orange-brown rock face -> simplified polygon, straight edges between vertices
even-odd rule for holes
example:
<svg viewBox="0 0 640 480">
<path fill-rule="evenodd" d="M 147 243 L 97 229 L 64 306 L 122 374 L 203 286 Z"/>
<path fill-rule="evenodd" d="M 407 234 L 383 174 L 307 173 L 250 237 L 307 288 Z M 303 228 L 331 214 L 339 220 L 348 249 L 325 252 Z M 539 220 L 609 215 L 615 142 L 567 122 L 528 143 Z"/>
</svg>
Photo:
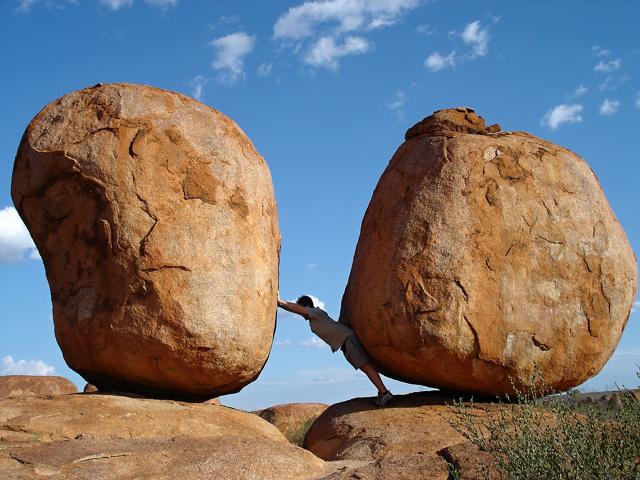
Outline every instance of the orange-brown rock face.
<svg viewBox="0 0 640 480">
<path fill-rule="evenodd" d="M 626 324 L 637 289 L 637 265 L 635 255 L 594 174 L 585 161 L 568 150 L 523 132 L 499 132 L 499 126 L 485 127 L 484 120 L 469 109 L 440 110 L 410 129 L 379 182 L 365 216 L 348 284 L 342 302 L 341 321 L 350 324 L 385 375 L 430 386 L 487 394 L 512 392 L 512 380 L 518 388 L 527 386 L 536 367 L 548 386 L 562 391 L 579 384 L 597 373 L 612 354 Z"/>
<path fill-rule="evenodd" d="M 268 356 L 274 331 L 280 238 L 273 190 L 268 166 L 239 127 L 226 116 L 188 97 L 156 88 L 127 84 L 108 84 L 73 92 L 51 103 L 32 120 L 23 137 L 14 165 L 12 197 L 42 256 L 51 289 L 56 337 L 69 366 L 99 388 L 111 388 L 180 397 L 208 398 L 238 390 L 257 377 Z"/>
</svg>

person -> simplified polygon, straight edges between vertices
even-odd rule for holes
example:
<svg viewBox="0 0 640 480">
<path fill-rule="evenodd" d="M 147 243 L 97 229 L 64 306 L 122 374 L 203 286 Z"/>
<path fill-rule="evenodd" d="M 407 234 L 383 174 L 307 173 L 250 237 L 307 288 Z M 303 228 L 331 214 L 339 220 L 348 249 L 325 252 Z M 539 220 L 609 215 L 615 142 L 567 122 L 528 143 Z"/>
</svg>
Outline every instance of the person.
<svg viewBox="0 0 640 480">
<path fill-rule="evenodd" d="M 311 297 L 304 295 L 297 299 L 296 303 L 283 301 L 278 297 L 278 306 L 292 313 L 300 315 L 309 321 L 310 328 L 315 334 L 331 347 L 333 352 L 340 349 L 349 363 L 356 369 L 363 371 L 378 390 L 378 394 L 374 404 L 380 407 L 386 405 L 393 396 L 384 384 L 378 372 L 369 359 L 354 331 L 350 328 L 334 320 L 322 309 L 315 307 Z"/>
</svg>

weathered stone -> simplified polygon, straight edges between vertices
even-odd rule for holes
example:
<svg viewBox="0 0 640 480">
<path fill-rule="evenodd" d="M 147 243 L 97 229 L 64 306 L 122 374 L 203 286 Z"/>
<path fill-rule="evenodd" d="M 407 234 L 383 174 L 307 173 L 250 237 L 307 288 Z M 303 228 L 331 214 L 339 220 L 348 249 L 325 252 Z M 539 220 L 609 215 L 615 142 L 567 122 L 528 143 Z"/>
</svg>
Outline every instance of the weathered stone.
<svg viewBox="0 0 640 480">
<path fill-rule="evenodd" d="M 94 393 L 98 392 L 98 390 L 96 386 L 89 383 L 86 383 L 83 390 L 83 393 Z"/>
<path fill-rule="evenodd" d="M 0 471 L 8 478 L 25 479 L 38 478 L 83 479 L 108 478 L 131 479 L 148 478 L 173 480 L 177 478 L 202 479 L 305 479 L 323 476 L 330 472 L 325 463 L 308 452 L 290 444 L 274 426 L 254 415 L 220 406 L 103 395 L 80 394 L 49 398 L 28 398 L 0 400 Z M 6 435 L 19 432 L 24 438 Z"/>
<path fill-rule="evenodd" d="M 364 218 L 349 280 L 342 302 L 341 321 L 351 326 L 383 373 L 394 378 L 435 387 L 492 395 L 530 386 L 535 370 L 549 388 L 564 390 L 581 383 L 599 372 L 614 350 L 626 324 L 637 289 L 637 261 L 624 232 L 611 209 L 595 175 L 584 160 L 568 150 L 524 132 L 496 132 L 498 127 L 484 128 L 484 120 L 468 108 L 439 111 L 412 127 L 379 181 Z"/>
<path fill-rule="evenodd" d="M 76 386 L 69 380 L 63 377 L 57 376 L 42 376 L 20 375 L 10 375 L 6 376 L 0 376 L 0 398 L 12 397 L 39 396 L 64 395 L 78 392 Z"/>
<path fill-rule="evenodd" d="M 57 441 L 26 447 L 0 447 L 0 466 L 13 460 L 13 465 L 8 465 L 5 472 L 13 475 L 9 478 L 28 479 L 54 478 L 72 479 L 118 478 L 124 480 L 146 478 L 173 480 L 180 478 L 199 479 L 280 480 L 284 479 L 299 480 L 315 478 L 325 471 L 324 463 L 308 452 L 285 442 L 259 438 L 238 437 L 222 438 L 202 438 L 176 437 L 172 438 L 84 440 Z"/>
<path fill-rule="evenodd" d="M 448 468 L 442 458 L 434 454 L 415 454 L 400 457 L 386 458 L 355 468 L 342 468 L 330 475 L 326 476 L 321 480 L 384 480 L 388 479 L 399 480 L 415 480 L 419 479 L 432 480 L 446 480 L 450 479 Z M 464 477 L 460 480 L 479 480 L 483 477 L 476 478 Z"/>
<path fill-rule="evenodd" d="M 51 290 L 56 337 L 69 366 L 101 390 L 109 388 L 177 397 L 207 398 L 237 391 L 257 377 L 270 352 L 275 323 L 280 237 L 272 183 L 266 163 L 240 128 L 226 116 L 186 96 L 150 87 L 130 84 L 108 84 L 73 92 L 49 104 L 29 123 L 16 157 L 11 195 L 43 258 Z"/>
<path fill-rule="evenodd" d="M 294 403 L 288 404 L 277 405 L 261 410 L 252 412 L 275 426 L 290 442 L 297 445 L 301 445 L 308 429 L 315 419 L 327 409 L 329 405 L 317 403 Z"/>
<path fill-rule="evenodd" d="M 182 436 L 200 437 L 239 436 L 260 437 L 285 441 L 281 433 L 271 424 L 254 415 L 226 407 L 213 405 L 99 394 L 79 394 L 44 398 L 20 398 L 0 400 L 0 436 L 5 436 L 12 432 L 21 432 L 26 440 L 53 441 L 80 438 L 84 439 L 143 438 Z M 17 437 L 10 440 L 17 441 Z"/>
<path fill-rule="evenodd" d="M 304 441 L 304 447 L 325 461 L 342 460 L 358 460 L 371 462 L 390 457 L 401 457 L 418 454 L 423 455 L 432 455 L 447 447 L 467 441 L 450 423 L 456 420 L 455 412 L 445 404 L 454 402 L 455 397 L 438 392 L 420 392 L 406 395 L 397 395 L 391 400 L 386 408 L 376 408 L 371 405 L 371 399 L 363 398 L 353 399 L 330 406 L 311 426 Z M 481 421 L 494 406 L 486 403 L 469 409 Z"/>
</svg>

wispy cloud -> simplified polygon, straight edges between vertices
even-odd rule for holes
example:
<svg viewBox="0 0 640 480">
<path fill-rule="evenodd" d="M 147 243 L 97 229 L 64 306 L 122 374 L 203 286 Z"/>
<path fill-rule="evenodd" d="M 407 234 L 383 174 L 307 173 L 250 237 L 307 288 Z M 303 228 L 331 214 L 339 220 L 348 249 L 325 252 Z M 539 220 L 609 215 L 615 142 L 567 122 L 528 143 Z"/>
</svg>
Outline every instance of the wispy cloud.
<svg viewBox="0 0 640 480">
<path fill-rule="evenodd" d="M 488 46 L 490 38 L 488 28 L 483 28 L 480 21 L 478 20 L 470 23 L 466 26 L 461 34 L 461 36 L 464 42 L 472 47 L 472 56 L 482 57 L 488 53 Z"/>
<path fill-rule="evenodd" d="M 55 368 L 46 364 L 46 363 L 40 360 L 22 360 L 14 361 L 13 356 L 7 355 L 0 360 L 0 375 L 53 375 L 55 372 Z"/>
<path fill-rule="evenodd" d="M 630 74 L 625 74 L 618 76 L 614 74 L 609 74 L 605 79 L 598 87 L 599 90 L 606 91 L 612 91 L 616 90 L 630 80 L 631 78 Z"/>
<path fill-rule="evenodd" d="M 299 5 L 290 8 L 276 20 L 273 29 L 273 38 L 292 48 L 293 52 L 300 52 L 303 62 L 313 67 L 337 70 L 340 60 L 346 56 L 362 54 L 372 49 L 372 43 L 363 37 L 364 33 L 394 25 L 403 14 L 418 6 L 422 0 L 317 0 L 304 2 Z"/>
<path fill-rule="evenodd" d="M 486 56 L 489 52 L 490 30 L 488 26 L 484 26 L 480 20 L 476 20 L 467 24 L 461 32 L 453 30 L 449 32 L 449 37 L 454 39 L 459 37 L 465 45 L 471 49 L 467 53 L 457 54 L 455 50 L 445 55 L 435 51 L 430 54 L 424 62 L 425 68 L 432 72 L 437 72 L 442 70 L 454 68 L 458 63 L 475 59 Z M 498 21 L 500 17 L 492 17 L 495 25 Z"/>
<path fill-rule="evenodd" d="M 274 345 L 278 347 L 291 347 L 314 348 L 328 348 L 327 344 L 317 337 L 311 337 L 308 339 L 298 341 L 294 341 L 289 339 L 276 341 Z"/>
<path fill-rule="evenodd" d="M 636 97 L 635 104 L 636 108 L 640 109 L 640 92 L 638 92 L 636 93 Z"/>
<path fill-rule="evenodd" d="M 364 38 L 355 36 L 348 36 L 343 41 L 337 40 L 334 37 L 328 36 L 319 39 L 311 48 L 304 57 L 304 62 L 314 67 L 320 67 L 333 70 L 337 70 L 339 64 L 338 60 L 346 56 L 365 53 L 370 49 L 370 45 Z"/>
<path fill-rule="evenodd" d="M 204 88 L 208 82 L 208 78 L 201 75 L 197 75 L 190 79 L 188 84 L 191 89 L 191 95 L 196 99 L 200 101 L 204 99 Z"/>
<path fill-rule="evenodd" d="M 619 69 L 621 67 L 622 63 L 620 58 L 607 61 L 600 61 L 594 66 L 594 70 L 600 72 L 605 72 L 609 73 Z"/>
<path fill-rule="evenodd" d="M 244 64 L 244 59 L 254 48 L 256 41 L 256 37 L 248 35 L 245 32 L 239 31 L 213 40 L 208 44 L 215 49 L 214 59 L 211 65 L 215 70 L 219 71 L 218 80 L 222 83 L 230 85 L 240 82 L 245 79 Z"/>
<path fill-rule="evenodd" d="M 552 129 L 558 129 L 563 123 L 572 124 L 582 122 L 583 119 L 581 113 L 585 107 L 580 104 L 560 104 L 549 110 L 544 116 L 541 121 L 541 125 L 550 127 Z"/>
<path fill-rule="evenodd" d="M 100 0 L 100 3 L 105 6 L 112 10 L 118 10 L 124 7 L 129 7 L 133 5 L 133 0 Z"/>
<path fill-rule="evenodd" d="M 0 261 L 9 262 L 15 262 L 25 258 L 26 255 L 34 259 L 40 258 L 38 254 L 34 243 L 26 227 L 22 221 L 18 213 L 14 207 L 6 207 L 0 210 Z"/>
<path fill-rule="evenodd" d="M 621 104 L 621 102 L 617 100 L 610 100 L 609 98 L 605 98 L 599 109 L 599 113 L 604 116 L 610 116 L 615 114 L 618 110 Z"/>
<path fill-rule="evenodd" d="M 444 56 L 438 52 L 434 52 L 429 55 L 425 61 L 425 67 L 432 72 L 437 72 L 446 69 L 450 68 L 454 68 L 456 64 L 456 51 L 451 51 L 448 55 Z"/>
<path fill-rule="evenodd" d="M 404 120 L 404 106 L 406 102 L 407 98 L 406 92 L 402 89 L 398 89 L 393 95 L 390 101 L 386 104 L 388 108 L 394 112 L 397 116 L 399 120 Z"/>
<path fill-rule="evenodd" d="M 581 84 L 569 95 L 569 99 L 576 99 L 582 97 L 588 93 L 589 91 L 588 87 L 585 86 Z"/>
<path fill-rule="evenodd" d="M 263 62 L 258 66 L 257 71 L 258 75 L 262 77 L 266 77 L 270 75 L 272 70 L 272 65 L 271 63 Z"/>
<path fill-rule="evenodd" d="M 119 10 L 124 7 L 129 7 L 134 4 L 134 0 L 100 0 L 100 4 L 110 9 L 115 11 Z M 146 4 L 164 9 L 174 7 L 178 4 L 178 0 L 143 0 Z"/>
<path fill-rule="evenodd" d="M 309 263 L 308 263 L 304 266 L 309 270 L 315 270 L 317 267 L 317 263 L 313 262 Z"/>
<path fill-rule="evenodd" d="M 610 55 L 610 50 L 609 50 L 597 45 L 596 45 L 592 47 L 592 52 L 594 56 L 599 57 L 604 57 Z"/>
<path fill-rule="evenodd" d="M 416 27 L 415 32 L 416 33 L 422 35 L 428 36 L 432 36 L 436 34 L 437 33 L 436 29 L 431 26 L 428 24 L 421 24 Z"/>
<path fill-rule="evenodd" d="M 631 311 L 631 315 L 640 311 L 640 301 L 634 301 L 632 305 Z"/>
</svg>

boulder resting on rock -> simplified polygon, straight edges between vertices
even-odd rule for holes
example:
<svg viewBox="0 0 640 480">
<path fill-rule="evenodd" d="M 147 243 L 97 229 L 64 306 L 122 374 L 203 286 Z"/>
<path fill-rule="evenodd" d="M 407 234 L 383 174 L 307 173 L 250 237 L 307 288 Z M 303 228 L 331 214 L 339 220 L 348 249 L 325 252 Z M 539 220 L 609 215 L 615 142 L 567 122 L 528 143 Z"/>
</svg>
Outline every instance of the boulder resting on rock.
<svg viewBox="0 0 640 480">
<path fill-rule="evenodd" d="M 175 398 L 205 399 L 237 391 L 257 378 L 269 354 L 275 326 L 280 238 L 273 188 L 268 166 L 241 129 L 225 115 L 184 95 L 146 86 L 122 83 L 99 85 L 67 94 L 46 106 L 28 125 L 17 153 L 12 180 L 12 198 L 43 259 L 51 291 L 56 338 L 68 365 L 100 390 L 114 389 Z"/>
<path fill-rule="evenodd" d="M 354 329 L 368 353 L 384 374 L 401 380 L 439 388 L 488 395 L 511 393 L 542 382 L 546 389 L 561 391 L 576 386 L 598 373 L 614 351 L 628 319 L 637 291 L 638 273 L 636 256 L 592 169 L 582 158 L 562 147 L 524 132 L 501 132 L 497 125 L 486 127 L 483 119 L 468 108 L 441 110 L 410 128 L 378 183 L 364 217 L 349 279 L 342 301 L 340 320 Z"/>
</svg>

